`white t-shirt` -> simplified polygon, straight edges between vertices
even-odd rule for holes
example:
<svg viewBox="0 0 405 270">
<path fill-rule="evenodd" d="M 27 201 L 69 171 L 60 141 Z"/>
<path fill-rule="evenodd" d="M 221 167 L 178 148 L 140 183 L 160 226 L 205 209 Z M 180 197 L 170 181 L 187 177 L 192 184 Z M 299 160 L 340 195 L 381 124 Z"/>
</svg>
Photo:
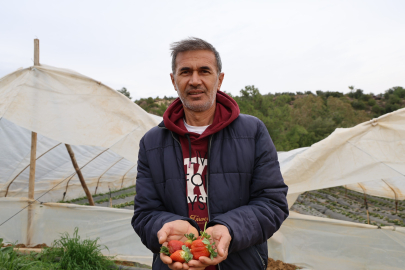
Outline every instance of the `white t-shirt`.
<svg viewBox="0 0 405 270">
<path fill-rule="evenodd" d="M 185 120 L 186 119 L 183 119 L 184 123 L 185 126 L 189 133 L 190 132 L 196 133 L 201 135 L 209 126 L 210 125 L 204 126 L 192 126 L 187 124 Z"/>
</svg>

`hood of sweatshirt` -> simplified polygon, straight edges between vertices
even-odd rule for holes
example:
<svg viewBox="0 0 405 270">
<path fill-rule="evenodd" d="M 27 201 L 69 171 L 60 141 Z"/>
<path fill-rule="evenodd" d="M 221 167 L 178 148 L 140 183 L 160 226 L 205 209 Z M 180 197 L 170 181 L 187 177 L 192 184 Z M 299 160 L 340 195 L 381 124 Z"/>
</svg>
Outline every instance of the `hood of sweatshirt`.
<svg viewBox="0 0 405 270">
<path fill-rule="evenodd" d="M 185 136 L 187 134 L 190 136 L 191 142 L 195 142 L 217 132 L 221 130 L 227 126 L 239 116 L 240 110 L 236 101 L 226 94 L 224 92 L 218 91 L 216 95 L 216 108 L 213 122 L 201 135 L 194 133 L 189 133 L 186 128 L 183 121 L 184 117 L 184 112 L 183 105 L 180 99 L 178 98 L 170 105 L 164 114 L 163 117 L 164 124 L 166 128 L 181 136 Z"/>
</svg>

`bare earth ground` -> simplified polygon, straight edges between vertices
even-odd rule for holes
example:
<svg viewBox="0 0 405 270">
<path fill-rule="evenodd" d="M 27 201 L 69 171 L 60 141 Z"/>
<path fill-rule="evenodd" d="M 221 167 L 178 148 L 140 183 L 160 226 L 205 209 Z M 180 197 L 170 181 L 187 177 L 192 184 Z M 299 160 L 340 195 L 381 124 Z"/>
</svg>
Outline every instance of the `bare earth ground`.
<svg viewBox="0 0 405 270">
<path fill-rule="evenodd" d="M 285 263 L 279 260 L 276 261 L 270 258 L 268 260 L 268 265 L 266 270 L 293 270 L 300 269 L 300 268 L 292 264 Z"/>
</svg>

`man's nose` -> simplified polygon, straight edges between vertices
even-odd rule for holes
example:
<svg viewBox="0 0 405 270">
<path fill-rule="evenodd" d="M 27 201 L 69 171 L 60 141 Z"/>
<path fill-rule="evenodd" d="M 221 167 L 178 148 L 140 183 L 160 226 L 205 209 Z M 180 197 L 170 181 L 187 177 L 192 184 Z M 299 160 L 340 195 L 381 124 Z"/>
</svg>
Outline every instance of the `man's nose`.
<svg viewBox="0 0 405 270">
<path fill-rule="evenodd" d="M 189 84 L 193 86 L 197 86 L 201 84 L 201 81 L 198 71 L 194 71 L 192 74 L 191 78 L 190 79 Z"/>
</svg>

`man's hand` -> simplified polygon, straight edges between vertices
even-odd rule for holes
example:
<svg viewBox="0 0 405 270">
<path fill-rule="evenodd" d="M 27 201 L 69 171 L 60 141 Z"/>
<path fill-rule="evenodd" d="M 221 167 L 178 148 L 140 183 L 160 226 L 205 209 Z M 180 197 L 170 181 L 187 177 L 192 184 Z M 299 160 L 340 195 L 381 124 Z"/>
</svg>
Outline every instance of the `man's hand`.
<svg viewBox="0 0 405 270">
<path fill-rule="evenodd" d="M 231 241 L 231 237 L 227 227 L 223 225 L 218 224 L 205 230 L 207 234 L 211 235 L 211 242 L 215 242 L 215 245 L 217 249 L 218 256 L 212 260 L 207 257 L 200 257 L 199 260 L 191 260 L 188 264 L 190 270 L 198 270 L 203 269 L 210 265 L 216 265 L 226 259 L 228 255 L 228 249 Z"/>
<path fill-rule="evenodd" d="M 192 226 L 188 221 L 181 220 L 177 220 L 165 224 L 158 232 L 157 235 L 160 244 L 167 245 L 168 242 L 172 240 L 177 240 L 185 242 L 186 238 L 183 234 L 188 234 L 192 233 L 196 236 L 198 236 L 198 230 Z M 189 266 L 185 263 L 175 262 L 173 263 L 172 259 L 168 256 L 160 252 L 160 258 L 163 263 L 167 264 L 170 269 L 174 269 L 178 270 L 183 269 L 189 269 Z"/>
</svg>

